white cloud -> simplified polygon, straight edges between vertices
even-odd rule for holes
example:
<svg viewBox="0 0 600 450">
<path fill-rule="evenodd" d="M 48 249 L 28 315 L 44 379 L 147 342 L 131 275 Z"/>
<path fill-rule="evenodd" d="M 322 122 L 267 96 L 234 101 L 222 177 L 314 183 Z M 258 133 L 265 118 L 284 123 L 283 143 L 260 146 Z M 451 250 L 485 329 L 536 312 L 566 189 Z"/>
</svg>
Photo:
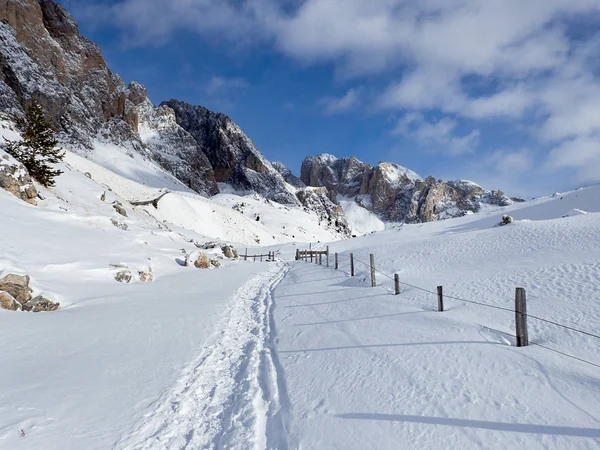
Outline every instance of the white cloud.
<svg viewBox="0 0 600 450">
<path fill-rule="evenodd" d="M 326 97 L 319 100 L 317 105 L 321 106 L 326 114 L 337 114 L 347 112 L 357 107 L 360 102 L 360 93 L 358 89 L 353 88 L 348 90 L 344 96 L 340 97 Z"/>
<path fill-rule="evenodd" d="M 484 121 L 502 120 L 503 124 L 517 128 L 524 122 L 537 138 L 540 148 L 555 148 L 557 152 L 547 153 L 548 167 L 563 167 L 555 153 L 568 148 L 583 148 L 582 142 L 591 142 L 600 132 L 600 83 L 597 75 L 600 56 L 600 2 L 595 0 L 254 0 L 122 0 L 108 9 L 112 24 L 122 28 L 131 45 L 163 42 L 179 30 L 192 31 L 216 42 L 242 43 L 257 42 L 269 45 L 281 53 L 307 64 L 332 63 L 345 78 L 384 74 L 390 80 L 388 86 L 379 93 L 373 103 L 382 111 L 434 111 L 442 115 Z M 351 90 L 341 98 L 326 97 L 320 103 L 330 115 L 359 106 L 358 93 Z M 457 154 L 469 153 L 477 144 L 481 135 L 476 131 L 465 136 L 436 139 Z M 423 125 L 414 137 L 444 131 L 451 122 Z M 464 82 L 473 78 L 483 80 L 485 89 L 473 89 Z M 579 20 L 577 40 L 571 36 L 569 25 Z M 586 171 L 586 158 L 575 158 L 579 169 Z M 106 20 L 106 14 L 96 14 Z M 366 97 L 359 102 L 366 105 Z"/>
<path fill-rule="evenodd" d="M 218 76 L 213 76 L 208 83 L 205 89 L 208 94 L 213 95 L 218 95 L 229 92 L 235 90 L 247 88 L 249 84 L 246 80 L 237 77 L 229 78 Z"/>
<path fill-rule="evenodd" d="M 473 153 L 479 145 L 480 137 L 480 130 L 473 130 L 469 134 L 462 136 L 457 136 L 455 132 L 459 122 L 449 117 L 444 117 L 436 121 L 431 122 L 426 120 L 423 114 L 414 112 L 407 114 L 399 120 L 393 133 L 411 137 L 421 145 L 434 146 L 440 151 L 455 156 Z"/>
</svg>

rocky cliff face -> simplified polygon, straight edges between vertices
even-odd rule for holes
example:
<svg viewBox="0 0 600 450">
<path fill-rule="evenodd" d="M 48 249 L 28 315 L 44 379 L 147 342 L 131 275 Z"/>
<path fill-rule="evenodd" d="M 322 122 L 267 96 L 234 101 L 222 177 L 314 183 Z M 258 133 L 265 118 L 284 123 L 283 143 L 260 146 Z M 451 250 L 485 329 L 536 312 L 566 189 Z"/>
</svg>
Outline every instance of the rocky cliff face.
<svg viewBox="0 0 600 450">
<path fill-rule="evenodd" d="M 2 111 L 11 113 L 18 112 L 35 97 L 47 112 L 65 141 L 76 147 L 91 148 L 91 139 L 103 129 L 111 131 L 104 134 L 118 140 L 126 139 L 136 141 L 136 116 L 122 80 L 110 71 L 98 47 L 80 34 L 76 23 L 63 7 L 50 0 L 0 0 L 0 90 L 2 97 L 0 104 Z M 113 119 L 119 119 L 129 126 L 112 123 Z"/>
<path fill-rule="evenodd" d="M 381 216 L 384 220 L 406 222 L 410 223 L 431 221 L 462 216 L 469 212 L 478 212 L 484 204 L 505 206 L 512 203 L 501 191 L 489 191 L 469 181 L 454 181 L 446 182 L 429 177 L 424 179 L 417 174 L 397 164 L 383 162 L 374 167 L 361 162 L 355 158 L 338 158 L 326 154 L 307 158 L 302 163 L 301 180 L 309 186 L 321 186 L 343 195 L 354 198 L 357 203 Z"/>
<path fill-rule="evenodd" d="M 302 189 L 307 186 L 301 181 L 301 179 L 292 174 L 291 170 L 286 166 L 282 163 L 278 162 L 272 162 L 273 168 L 278 171 L 285 181 L 292 186 L 298 189 Z"/>
<path fill-rule="evenodd" d="M 226 183 L 241 191 L 248 190 L 253 190 L 267 198 L 281 203 L 298 204 L 296 197 L 288 188 L 283 178 L 260 152 L 255 145 L 229 117 L 223 114 L 213 112 L 201 106 L 195 106 L 181 101 L 171 100 L 160 105 L 174 110 L 177 124 L 191 135 L 208 158 L 214 171 L 216 182 Z"/>
<path fill-rule="evenodd" d="M 317 214 L 321 225 L 344 236 L 351 236 L 351 231 L 345 216 L 342 208 L 337 201 L 335 197 L 335 193 L 324 187 L 316 188 L 308 187 L 297 191 L 296 195 L 306 211 L 311 211 Z"/>
<path fill-rule="evenodd" d="M 145 88 L 137 83 L 126 84 L 108 68 L 99 48 L 79 33 L 77 24 L 64 8 L 51 0 L 0 0 L 0 112 L 12 114 L 22 113 L 33 97 L 38 100 L 59 132 L 61 142 L 71 149 L 92 155 L 96 139 L 108 141 L 153 159 L 161 166 L 198 193 L 211 196 L 219 192 L 217 182 L 229 183 L 238 190 L 254 190 L 277 202 L 298 204 L 298 200 L 280 175 L 261 154 L 249 138 L 227 116 L 181 102 L 171 101 L 156 108 L 150 102 Z"/>
</svg>

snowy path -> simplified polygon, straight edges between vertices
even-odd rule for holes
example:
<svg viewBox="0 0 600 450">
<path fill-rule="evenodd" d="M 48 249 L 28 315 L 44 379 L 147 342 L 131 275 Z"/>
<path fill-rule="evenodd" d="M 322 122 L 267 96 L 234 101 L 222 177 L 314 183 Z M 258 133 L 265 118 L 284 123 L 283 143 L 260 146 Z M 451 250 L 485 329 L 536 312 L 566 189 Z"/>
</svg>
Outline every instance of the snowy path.
<svg viewBox="0 0 600 450">
<path fill-rule="evenodd" d="M 113 446 L 118 450 L 164 449 L 251 448 L 287 448 L 283 428 L 277 358 L 272 351 L 272 292 L 288 270 L 287 266 L 275 263 L 264 273 L 257 276 L 239 289 L 232 302 L 231 310 L 225 315 L 227 321 L 218 329 L 222 330 L 183 373 L 177 382 L 162 397 L 156 404 L 149 407 L 149 412 L 132 433 L 125 436 Z"/>
<path fill-rule="evenodd" d="M 434 448 L 539 449 L 557 448 L 582 449 L 600 448 L 600 386 L 597 369 L 562 358 L 539 347 L 515 348 L 508 338 L 477 323 L 477 318 L 465 317 L 461 306 L 441 315 L 406 299 L 415 293 L 394 296 L 381 287 L 371 288 L 363 277 L 350 278 L 347 273 L 299 261 L 294 264 L 275 292 L 275 315 L 278 332 L 278 350 L 290 404 L 286 422 L 289 449 L 430 449 Z"/>
</svg>

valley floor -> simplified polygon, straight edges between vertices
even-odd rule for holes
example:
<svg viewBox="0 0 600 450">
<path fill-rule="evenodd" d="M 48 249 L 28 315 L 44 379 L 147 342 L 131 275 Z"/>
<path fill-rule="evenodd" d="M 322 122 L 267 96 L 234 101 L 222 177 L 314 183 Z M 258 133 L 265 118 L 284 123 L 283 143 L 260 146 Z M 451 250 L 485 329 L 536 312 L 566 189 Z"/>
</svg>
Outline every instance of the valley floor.
<svg viewBox="0 0 600 450">
<path fill-rule="evenodd" d="M 220 199 L 226 206 L 191 197 L 187 209 L 180 206 L 185 195 L 174 196 L 157 210 L 131 208 L 125 199 L 142 195 L 151 188 L 104 177 L 102 170 L 91 166 L 91 179 L 72 171 L 63 175 L 60 188 L 36 208 L 0 191 L 2 216 L 0 239 L 0 277 L 10 273 L 29 273 L 34 294 L 48 295 L 62 304 L 58 312 L 38 314 L 0 310 L 0 450 L 342 449 L 518 449 L 600 449 L 600 277 L 600 187 L 591 188 L 504 209 L 437 223 L 389 226 L 385 231 L 329 244 L 332 255 L 339 253 L 340 269 L 293 260 L 294 252 L 307 244 L 289 243 L 282 224 L 294 221 L 309 233 L 297 210 L 291 217 L 285 208 L 269 209 L 257 200 L 252 206 L 273 225 L 255 229 L 281 244 L 260 251 L 277 250 L 280 259 L 275 264 L 224 259 L 220 248 L 206 250 L 223 264 L 214 271 L 185 267 L 182 259 L 202 241 L 237 235 L 244 246 L 254 238 L 242 224 L 247 216 L 233 210 L 229 196 Z M 517 348 L 514 341 L 514 293 L 517 286 L 527 290 L 531 347 Z M 148 269 L 155 275 L 154 283 L 116 283 L 114 275 L 125 264 L 135 274 Z M 379 285 L 371 288 L 366 261 L 374 253 Z M 437 285 L 444 285 L 446 312 L 437 312 Z M 118 215 L 110 204 L 118 199 L 129 209 L 127 218 Z M 500 216 L 508 212 L 518 220 L 513 224 L 499 228 Z M 394 296 L 392 275 L 398 272 L 402 283 L 400 296 Z M 349 253 L 356 257 L 356 277 L 349 275 Z M 113 187 L 106 202 L 99 200 L 104 183 Z M 196 232 L 185 228 L 187 221 L 198 226 Z M 127 230 L 113 225 L 118 219 Z M 86 161 L 71 161 L 87 168 Z"/>
</svg>

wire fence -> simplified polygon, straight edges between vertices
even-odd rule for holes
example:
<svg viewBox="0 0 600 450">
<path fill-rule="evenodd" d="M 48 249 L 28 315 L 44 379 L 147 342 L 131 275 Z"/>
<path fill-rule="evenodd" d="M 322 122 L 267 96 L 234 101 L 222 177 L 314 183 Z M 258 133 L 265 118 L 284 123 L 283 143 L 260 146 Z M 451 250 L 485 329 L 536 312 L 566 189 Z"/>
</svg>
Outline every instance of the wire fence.
<svg viewBox="0 0 600 450">
<path fill-rule="evenodd" d="M 525 317 L 568 330 L 600 340 L 600 335 L 557 322 L 524 312 L 518 312 L 514 309 L 504 307 L 481 302 L 443 293 L 443 298 L 451 299 L 469 304 L 521 315 Z M 381 275 L 395 283 L 412 288 L 425 293 L 434 295 L 437 297 L 440 293 L 432 290 L 401 281 L 374 267 L 370 264 L 357 258 L 352 253 L 350 255 L 351 264 L 358 263 Z M 578 361 L 600 368 L 600 365 L 582 358 L 557 350 L 537 342 L 528 340 L 529 345 L 537 346 L 547 350 Z M 485 328 L 512 337 L 516 336 L 514 334 L 505 332 L 481 325 Z M 336 253 L 335 255 L 337 263 L 340 255 Z M 382 287 L 380 284 L 376 286 Z"/>
</svg>

